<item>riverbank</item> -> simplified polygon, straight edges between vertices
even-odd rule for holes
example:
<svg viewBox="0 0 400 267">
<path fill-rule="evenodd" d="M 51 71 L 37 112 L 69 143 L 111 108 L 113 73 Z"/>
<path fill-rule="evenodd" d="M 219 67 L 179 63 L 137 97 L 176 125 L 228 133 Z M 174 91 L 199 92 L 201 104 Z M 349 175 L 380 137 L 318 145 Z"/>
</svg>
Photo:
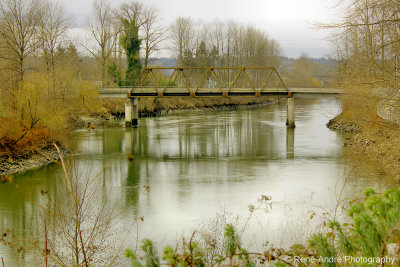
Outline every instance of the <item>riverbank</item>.
<svg viewBox="0 0 400 267">
<path fill-rule="evenodd" d="M 0 157 L 0 175 L 9 175 L 26 171 L 44 166 L 59 161 L 60 157 L 55 147 L 48 147 L 43 149 L 32 152 L 24 155 L 17 158 L 5 157 L 7 156 Z M 64 147 L 65 148 L 60 148 L 62 156 L 67 156 L 72 152 Z"/>
<path fill-rule="evenodd" d="M 234 109 L 245 108 L 251 106 L 277 104 L 283 98 L 245 97 L 233 97 L 221 98 L 223 97 L 215 98 L 193 98 L 189 97 L 171 98 L 154 98 L 150 97 L 148 98 L 139 98 L 139 102 L 138 106 L 139 112 L 139 117 L 150 117 L 161 116 L 166 114 L 190 111 L 198 111 L 215 110 Z M 120 119 L 124 117 L 124 100 L 118 100 L 108 99 L 103 101 L 103 106 L 112 114 L 117 118 Z"/>
<path fill-rule="evenodd" d="M 386 121 L 377 116 L 372 120 L 367 120 L 362 117 L 357 120 L 352 117 L 348 117 L 342 113 L 329 121 L 326 126 L 333 130 L 339 131 L 343 133 L 344 141 L 344 146 L 347 147 L 346 154 L 360 164 L 368 164 L 368 161 L 373 162 L 378 165 L 385 174 L 390 176 L 400 182 L 400 143 L 398 139 L 398 136 L 400 129 L 399 125 Z"/>
<path fill-rule="evenodd" d="M 172 113 L 178 113 L 190 111 L 223 110 L 248 108 L 251 107 L 257 107 L 261 105 L 269 105 L 277 103 L 283 99 L 279 98 L 233 97 L 231 98 L 146 98 L 140 99 L 139 108 L 139 113 L 140 117 L 151 117 L 160 116 Z M 22 172 L 41 167 L 59 160 L 59 156 L 54 147 L 50 146 L 44 149 L 39 149 L 17 156 L 0 156 L 0 175 L 8 175 Z M 115 119 L 121 119 L 124 115 L 124 101 L 107 101 L 104 105 L 108 112 L 103 112 L 92 115 L 80 115 L 70 119 L 71 123 L 75 127 L 84 127 L 90 130 L 94 130 L 96 126 L 102 125 Z M 62 150 L 63 156 L 67 156 L 70 152 L 66 146 Z"/>
</svg>

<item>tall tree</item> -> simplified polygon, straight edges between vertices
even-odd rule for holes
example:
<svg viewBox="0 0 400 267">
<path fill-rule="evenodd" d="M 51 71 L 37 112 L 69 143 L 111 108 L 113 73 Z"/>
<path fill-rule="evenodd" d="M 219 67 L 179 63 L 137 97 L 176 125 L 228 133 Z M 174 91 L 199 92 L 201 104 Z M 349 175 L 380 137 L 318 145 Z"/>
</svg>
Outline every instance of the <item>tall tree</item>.
<svg viewBox="0 0 400 267">
<path fill-rule="evenodd" d="M 39 43 L 36 37 L 38 22 L 38 9 L 39 5 L 37 0 L 2 0 L 0 3 L 0 13 L 1 17 L 0 24 L 0 34 L 4 41 L 6 46 L 11 54 L 6 55 L 2 55 L 2 57 L 12 62 L 12 68 L 16 73 L 17 79 L 14 90 L 23 84 L 26 68 L 26 58 L 35 51 Z"/>
<path fill-rule="evenodd" d="M 140 30 L 143 26 L 145 22 L 144 14 L 146 10 L 145 6 L 141 2 L 131 1 L 128 3 L 123 3 L 118 9 L 114 9 L 114 14 L 119 30 L 119 45 L 118 49 L 120 52 L 118 61 L 119 65 L 115 71 L 120 72 L 124 67 L 121 60 L 123 55 L 122 55 L 124 50 L 128 61 L 128 69 L 131 65 L 131 70 L 125 70 L 125 74 L 132 72 L 133 65 L 141 66 L 140 60 L 136 63 L 133 63 L 134 58 L 129 59 L 126 49 L 124 46 L 127 40 L 123 40 L 127 35 L 127 31 L 131 33 L 132 36 L 137 35 L 137 38 L 140 39 Z M 140 59 L 138 51 L 137 54 L 137 59 Z M 126 75 L 125 79 L 132 80 Z M 135 79 L 135 74 L 131 78 Z M 113 64 L 109 67 L 114 68 Z M 131 22 L 133 25 L 128 26 Z M 137 29 L 133 29 L 134 25 Z M 133 81 L 129 81 L 128 84 L 132 82 Z M 136 34 L 136 30 L 138 31 Z"/>
<path fill-rule="evenodd" d="M 144 45 L 144 67 L 148 66 L 150 56 L 159 50 L 159 44 L 165 39 L 166 35 L 166 29 L 165 29 L 159 25 L 159 20 L 160 16 L 158 10 L 154 8 L 147 8 L 144 12 L 143 17 L 142 34 L 142 38 Z"/>
<path fill-rule="evenodd" d="M 201 41 L 199 46 L 196 51 L 195 56 L 195 66 L 198 67 L 207 67 L 209 66 L 211 62 L 211 58 L 208 52 L 204 41 Z"/>
<path fill-rule="evenodd" d="M 332 36 L 332 40 L 336 47 L 337 57 L 337 75 L 340 81 L 346 83 L 364 83 L 374 84 L 375 87 L 398 87 L 398 80 L 396 72 L 396 59 L 400 54 L 400 33 L 399 29 L 400 15 L 400 2 L 397 0 L 351 0 L 347 1 L 339 1 L 339 7 L 346 11 L 341 13 L 340 22 L 320 25 L 324 29 L 334 29 Z"/>
<path fill-rule="evenodd" d="M 178 65 L 183 64 L 184 54 L 189 52 L 192 53 L 193 49 L 193 41 L 196 34 L 195 28 L 192 20 L 188 18 L 178 17 L 170 28 L 171 38 L 175 49 L 177 54 L 178 61 Z"/>
<path fill-rule="evenodd" d="M 141 40 L 139 39 L 138 28 L 136 24 L 134 19 L 131 20 L 123 19 L 124 30 L 120 39 L 121 46 L 123 47 L 126 53 L 127 57 L 127 66 L 125 80 L 126 78 L 126 85 L 132 85 L 135 81 L 139 75 L 141 70 L 141 66 L 140 55 L 139 55 Z"/>
<path fill-rule="evenodd" d="M 65 11 L 63 6 L 59 3 L 46 0 L 41 3 L 41 8 L 39 20 L 38 35 L 40 42 L 43 54 L 43 58 L 46 64 L 46 71 L 51 75 L 52 81 L 52 85 L 54 91 L 55 88 L 55 74 L 56 48 L 60 45 L 62 38 L 70 27 L 71 25 L 71 19 L 65 16 Z"/>
<path fill-rule="evenodd" d="M 67 96 L 71 94 L 77 81 L 81 80 L 80 79 L 82 68 L 82 59 L 78 52 L 77 48 L 70 42 L 69 45 L 65 47 L 60 45 L 56 48 L 55 60 L 56 66 L 55 71 L 57 74 L 57 79 L 55 80 L 57 89 L 63 101 L 67 100 Z"/>
<path fill-rule="evenodd" d="M 114 10 L 114 14 L 117 19 L 122 23 L 124 20 L 133 21 L 134 21 L 135 25 L 139 28 L 143 25 L 145 20 L 144 16 L 145 8 L 143 4 L 139 2 L 133 1 L 129 3 L 123 3 L 119 8 Z"/>
<path fill-rule="evenodd" d="M 96 21 L 96 25 L 92 25 L 89 30 L 96 43 L 97 47 L 95 48 L 90 48 L 86 45 L 85 47 L 97 60 L 101 67 L 101 79 L 104 84 L 106 77 L 106 73 L 108 62 L 111 56 L 115 44 L 117 39 L 117 35 L 114 31 L 112 22 L 113 16 L 111 8 L 106 0 L 95 0 L 93 3 Z"/>
</svg>

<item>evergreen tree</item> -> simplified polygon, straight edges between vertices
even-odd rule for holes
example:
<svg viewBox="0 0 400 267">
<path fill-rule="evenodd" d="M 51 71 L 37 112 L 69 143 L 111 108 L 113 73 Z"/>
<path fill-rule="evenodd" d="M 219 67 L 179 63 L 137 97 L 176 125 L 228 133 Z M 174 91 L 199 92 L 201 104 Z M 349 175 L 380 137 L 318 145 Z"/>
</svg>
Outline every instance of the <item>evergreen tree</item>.
<svg viewBox="0 0 400 267">
<path fill-rule="evenodd" d="M 219 53 L 217 47 L 214 45 L 212 49 L 209 54 L 209 61 L 211 62 L 209 62 L 211 66 L 219 66 L 218 63 Z"/>
<path fill-rule="evenodd" d="M 193 61 L 194 61 L 193 57 L 193 53 L 188 49 L 184 51 L 183 58 L 181 60 L 182 63 L 180 64 L 184 67 L 191 67 L 195 66 Z"/>
<path fill-rule="evenodd" d="M 198 67 L 205 67 L 209 66 L 209 62 L 210 62 L 208 55 L 208 52 L 204 41 L 201 41 L 198 48 L 196 52 L 196 61 L 195 65 Z"/>
</svg>

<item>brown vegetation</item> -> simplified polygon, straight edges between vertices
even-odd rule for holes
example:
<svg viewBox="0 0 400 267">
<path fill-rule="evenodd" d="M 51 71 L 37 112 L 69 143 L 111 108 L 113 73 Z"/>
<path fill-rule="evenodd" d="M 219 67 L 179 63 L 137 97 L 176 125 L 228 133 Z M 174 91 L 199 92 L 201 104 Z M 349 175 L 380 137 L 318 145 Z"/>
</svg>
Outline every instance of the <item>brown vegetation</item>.
<svg viewBox="0 0 400 267">
<path fill-rule="evenodd" d="M 369 85 L 375 88 L 383 87 L 390 88 L 398 88 L 398 57 L 400 53 L 400 33 L 398 29 L 398 24 L 400 20 L 400 5 L 399 1 L 393 0 L 353 0 L 349 1 L 339 1 L 337 8 L 340 13 L 340 20 L 336 23 L 325 25 L 319 25 L 323 28 L 332 30 L 333 32 L 331 39 L 336 48 L 336 58 L 337 66 L 335 75 L 342 86 L 359 84 Z"/>
<path fill-rule="evenodd" d="M 217 109 L 227 107 L 235 107 L 244 105 L 267 104 L 272 103 L 278 99 L 273 98 L 255 97 L 234 97 L 224 98 L 220 97 L 200 98 L 183 97 L 175 98 L 171 98 L 167 97 L 163 98 L 157 98 L 149 97 L 147 98 L 140 98 L 138 107 L 139 109 L 139 113 L 141 117 L 156 116 L 167 113 L 180 110 L 192 110 Z M 103 101 L 103 105 L 108 111 L 117 116 L 124 113 L 124 100 L 107 99 Z"/>
<path fill-rule="evenodd" d="M 85 114 L 101 113 L 102 109 L 98 97 L 98 93 L 95 85 L 87 82 L 76 82 L 76 93 L 67 96 L 63 96 L 62 92 L 51 92 L 48 86 L 50 80 L 48 76 L 40 75 L 34 75 L 33 79 L 26 79 L 20 90 L 23 92 L 15 101 L 17 107 L 10 107 L 8 102 L 2 102 L 3 109 L 0 115 L 0 156 L 14 157 L 27 156 L 40 150 L 49 148 L 53 142 L 64 142 L 69 129 L 73 126 L 74 122 L 71 120 L 79 116 Z M 5 97 L 6 101 L 11 98 Z"/>
<path fill-rule="evenodd" d="M 0 156 L 20 156 L 31 152 L 37 149 L 41 149 L 49 146 L 51 143 L 50 139 L 51 135 L 49 130 L 44 128 L 35 128 L 29 129 L 28 125 L 18 124 L 16 126 L 15 122 L 12 122 L 8 119 L 4 118 L 0 120 Z"/>
<path fill-rule="evenodd" d="M 400 144 L 398 137 L 400 130 L 399 125 L 383 119 L 376 114 L 377 103 L 381 100 L 379 96 L 374 94 L 374 90 L 366 88 L 353 88 L 353 90 L 342 98 L 343 112 L 327 124 L 329 128 L 343 132 L 345 140 L 345 146 L 347 147 L 345 155 L 351 158 L 353 162 L 365 167 L 369 165 L 375 169 L 379 169 L 387 175 L 392 177 L 400 182 L 398 174 L 400 173 Z"/>
<path fill-rule="evenodd" d="M 333 30 L 332 41 L 336 47 L 336 62 L 335 75 L 338 85 L 347 91 L 342 100 L 343 113 L 328 124 L 331 128 L 353 133 L 346 137 L 345 145 L 357 148 L 348 150 L 354 159 L 361 159 L 360 154 L 366 155 L 371 158 L 378 161 L 378 163 L 387 174 L 394 176 L 398 179 L 400 155 L 400 144 L 397 138 L 400 128 L 391 118 L 381 118 L 376 110 L 383 108 L 381 103 L 395 103 L 399 100 L 398 58 L 400 51 L 400 33 L 398 29 L 398 24 L 400 20 L 400 2 L 389 0 L 352 0 L 350 1 L 340 1 L 337 7 L 341 14 L 341 19 L 336 23 L 321 26 L 327 29 Z M 394 111 L 399 112 L 399 105 L 391 107 Z"/>
<path fill-rule="evenodd" d="M 61 5 L 55 2 L 22 0 L 9 0 L 0 2 L 0 138 L 0 160 L 11 157 L 27 157 L 50 147 L 53 142 L 63 142 L 73 119 L 81 114 L 101 112 L 101 108 L 96 87 L 93 83 L 79 80 L 82 68 L 81 58 L 73 44 L 62 46 L 63 37 L 70 26 L 70 21 Z"/>
</svg>

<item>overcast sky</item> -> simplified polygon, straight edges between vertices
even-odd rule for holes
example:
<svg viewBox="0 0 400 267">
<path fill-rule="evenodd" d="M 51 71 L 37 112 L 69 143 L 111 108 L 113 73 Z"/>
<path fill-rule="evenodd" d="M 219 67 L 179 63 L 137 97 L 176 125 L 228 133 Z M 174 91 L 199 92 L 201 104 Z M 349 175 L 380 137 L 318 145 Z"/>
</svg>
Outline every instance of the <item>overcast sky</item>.
<svg viewBox="0 0 400 267">
<path fill-rule="evenodd" d="M 208 22 L 217 18 L 222 21 L 230 19 L 247 24 L 251 24 L 256 26 L 266 32 L 268 36 L 278 41 L 281 45 L 284 56 L 295 57 L 301 56 L 302 51 L 313 57 L 323 57 L 329 55 L 332 51 L 329 43 L 325 39 L 327 32 L 313 29 L 312 23 L 317 21 L 322 22 L 334 21 L 334 11 L 328 7 L 333 6 L 334 0 L 141 0 L 145 5 L 157 7 L 161 12 L 163 23 L 167 25 L 171 23 L 179 16 L 189 17 L 198 22 Z M 87 26 L 92 12 L 92 0 L 61 0 L 64 4 L 67 11 L 75 18 L 74 27 L 81 28 Z M 109 0 L 111 7 L 117 7 L 124 2 L 129 2 L 129 0 Z"/>
</svg>

